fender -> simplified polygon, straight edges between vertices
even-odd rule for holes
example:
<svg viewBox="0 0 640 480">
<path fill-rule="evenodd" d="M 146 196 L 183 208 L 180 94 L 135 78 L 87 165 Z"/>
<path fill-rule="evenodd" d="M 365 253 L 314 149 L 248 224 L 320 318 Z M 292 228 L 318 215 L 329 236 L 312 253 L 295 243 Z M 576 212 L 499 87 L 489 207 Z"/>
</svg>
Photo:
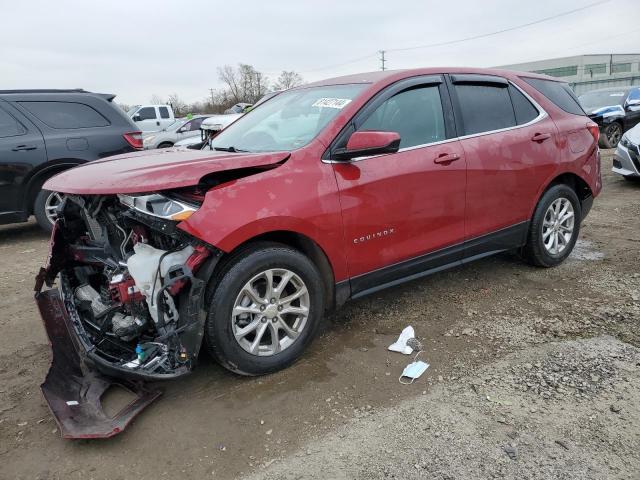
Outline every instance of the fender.
<svg viewBox="0 0 640 480">
<path fill-rule="evenodd" d="M 30 209 L 33 198 L 33 190 L 35 187 L 39 187 L 41 182 L 49 178 L 53 175 L 73 167 L 86 163 L 87 161 L 73 158 L 65 158 L 50 161 L 33 169 L 25 179 L 24 184 L 26 188 L 23 188 L 23 192 L 22 209 L 26 211 Z"/>
</svg>

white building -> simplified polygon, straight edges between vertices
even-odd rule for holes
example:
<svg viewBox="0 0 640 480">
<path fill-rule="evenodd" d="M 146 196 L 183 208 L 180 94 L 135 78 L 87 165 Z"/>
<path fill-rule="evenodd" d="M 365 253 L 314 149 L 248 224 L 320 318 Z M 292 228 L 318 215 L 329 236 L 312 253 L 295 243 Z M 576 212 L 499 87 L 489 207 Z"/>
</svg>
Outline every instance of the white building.
<svg viewBox="0 0 640 480">
<path fill-rule="evenodd" d="M 640 85 L 640 54 L 597 54 L 595 55 L 584 55 L 544 60 L 496 67 L 511 70 L 535 72 L 561 78 L 569 83 L 578 95 L 588 91 L 608 87 Z"/>
</svg>

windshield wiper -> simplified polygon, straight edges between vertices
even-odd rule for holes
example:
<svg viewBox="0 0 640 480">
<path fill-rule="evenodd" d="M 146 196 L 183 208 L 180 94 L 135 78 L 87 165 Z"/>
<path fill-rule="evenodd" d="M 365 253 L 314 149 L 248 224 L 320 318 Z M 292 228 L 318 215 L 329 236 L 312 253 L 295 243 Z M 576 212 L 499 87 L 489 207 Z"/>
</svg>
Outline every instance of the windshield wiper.
<svg viewBox="0 0 640 480">
<path fill-rule="evenodd" d="M 233 146 L 228 146 L 230 147 L 212 147 L 217 151 L 222 151 L 234 153 L 243 153 L 241 152 L 247 153 L 248 151 L 249 150 L 245 150 L 239 149 Z"/>
</svg>

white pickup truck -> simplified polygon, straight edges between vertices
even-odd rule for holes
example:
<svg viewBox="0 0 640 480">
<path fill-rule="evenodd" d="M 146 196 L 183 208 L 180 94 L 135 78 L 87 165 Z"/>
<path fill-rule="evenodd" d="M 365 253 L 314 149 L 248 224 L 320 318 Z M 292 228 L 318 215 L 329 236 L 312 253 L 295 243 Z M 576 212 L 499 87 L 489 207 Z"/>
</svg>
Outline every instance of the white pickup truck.
<svg viewBox="0 0 640 480">
<path fill-rule="evenodd" d="M 175 122 L 174 113 L 170 105 L 140 105 L 130 108 L 127 114 L 142 132 L 149 132 L 162 130 Z"/>
</svg>

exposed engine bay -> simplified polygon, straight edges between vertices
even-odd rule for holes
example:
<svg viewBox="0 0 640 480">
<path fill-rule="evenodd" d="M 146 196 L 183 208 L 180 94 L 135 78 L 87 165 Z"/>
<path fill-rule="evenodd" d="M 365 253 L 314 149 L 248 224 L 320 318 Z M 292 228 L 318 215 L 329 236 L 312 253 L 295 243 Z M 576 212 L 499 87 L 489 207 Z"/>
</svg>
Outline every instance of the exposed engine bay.
<svg viewBox="0 0 640 480">
<path fill-rule="evenodd" d="M 172 378 L 189 372 L 194 365 L 202 340 L 205 313 L 202 307 L 206 270 L 212 269 L 220 252 L 175 228 L 178 221 L 197 208 L 197 200 L 186 197 L 174 198 L 159 194 L 133 196 L 127 195 L 87 196 L 68 195 L 59 209 L 59 219 L 54 229 L 49 266 L 40 276 L 50 286 L 59 272 L 59 289 L 69 321 L 88 359 L 103 373 L 119 377 L 155 379 Z"/>
</svg>

